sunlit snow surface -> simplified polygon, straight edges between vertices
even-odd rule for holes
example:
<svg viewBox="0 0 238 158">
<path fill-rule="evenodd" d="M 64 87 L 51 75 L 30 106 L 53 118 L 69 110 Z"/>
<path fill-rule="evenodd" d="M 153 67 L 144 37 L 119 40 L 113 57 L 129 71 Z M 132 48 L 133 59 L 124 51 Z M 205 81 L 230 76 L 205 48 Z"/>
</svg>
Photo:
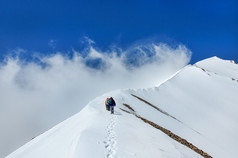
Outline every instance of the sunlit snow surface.
<svg viewBox="0 0 238 158">
<path fill-rule="evenodd" d="M 54 127 L 50 130 L 32 140 L 8 156 L 7 158 L 92 158 L 100 157 L 123 158 L 153 158 L 164 157 L 168 158 L 187 157 L 202 157 L 185 146 L 172 139 L 159 130 L 145 123 L 133 115 L 123 112 L 120 108 L 130 111 L 122 103 L 128 104 L 135 110 L 137 114 L 173 132 L 214 157 L 218 158 L 231 157 L 237 157 L 238 153 L 237 146 L 238 148 L 238 114 L 238 65 L 231 61 L 222 60 L 216 57 L 213 57 L 199 62 L 194 65 L 189 65 L 184 68 L 173 77 L 159 86 L 150 89 L 130 90 L 120 90 L 108 93 L 95 99 L 88 104 L 82 111 Z M 115 115 L 111 115 L 108 111 L 105 110 L 104 101 L 108 96 L 113 96 L 117 104 Z M 176 120 L 156 110 L 147 104 L 132 96 L 131 94 L 137 95 L 161 109 L 177 119 Z"/>
</svg>

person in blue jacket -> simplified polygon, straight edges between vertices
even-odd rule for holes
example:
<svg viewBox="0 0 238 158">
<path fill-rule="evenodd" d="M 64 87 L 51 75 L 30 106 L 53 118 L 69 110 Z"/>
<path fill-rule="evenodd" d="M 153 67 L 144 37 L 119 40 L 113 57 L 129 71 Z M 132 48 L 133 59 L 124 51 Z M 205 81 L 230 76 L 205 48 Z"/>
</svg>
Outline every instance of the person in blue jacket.
<svg viewBox="0 0 238 158">
<path fill-rule="evenodd" d="M 114 114 L 114 108 L 116 105 L 116 104 L 113 98 L 111 97 L 109 98 L 107 98 L 105 102 L 106 108 L 106 110 L 111 111 L 111 114 Z"/>
</svg>

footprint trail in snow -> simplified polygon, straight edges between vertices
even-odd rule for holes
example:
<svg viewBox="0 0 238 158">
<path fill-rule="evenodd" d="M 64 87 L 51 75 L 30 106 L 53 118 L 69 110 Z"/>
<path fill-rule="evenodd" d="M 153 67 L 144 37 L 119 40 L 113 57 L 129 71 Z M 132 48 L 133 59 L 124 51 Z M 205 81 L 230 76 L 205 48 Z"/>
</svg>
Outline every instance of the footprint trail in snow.
<svg viewBox="0 0 238 158">
<path fill-rule="evenodd" d="M 107 133 L 107 136 L 105 141 L 104 141 L 107 154 L 107 158 L 115 158 L 116 150 L 116 146 L 117 142 L 116 139 L 115 126 L 117 117 L 116 115 L 112 115 L 112 116 L 108 125 L 106 129 Z"/>
</svg>

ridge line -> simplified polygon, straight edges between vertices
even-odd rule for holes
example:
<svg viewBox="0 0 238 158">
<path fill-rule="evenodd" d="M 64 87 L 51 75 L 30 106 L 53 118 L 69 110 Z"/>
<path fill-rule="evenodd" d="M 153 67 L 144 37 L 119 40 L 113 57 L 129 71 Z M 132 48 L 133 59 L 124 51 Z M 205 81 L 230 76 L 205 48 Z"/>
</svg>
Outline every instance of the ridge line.
<svg viewBox="0 0 238 158">
<path fill-rule="evenodd" d="M 173 116 L 166 112 L 156 106 L 149 102 L 144 99 L 142 99 L 142 98 L 137 96 L 133 94 L 131 94 L 132 96 L 136 98 L 150 106 L 162 113 L 176 120 L 181 123 L 182 123 L 182 122 Z"/>
<path fill-rule="evenodd" d="M 205 152 L 201 149 L 197 148 L 196 146 L 189 142 L 185 139 L 175 134 L 169 130 L 149 120 L 140 116 L 135 113 L 131 113 L 131 112 L 121 108 L 119 108 L 123 111 L 127 113 L 131 114 L 140 119 L 146 123 L 151 125 L 153 127 L 161 131 L 167 135 L 174 140 L 180 143 L 181 144 L 182 144 L 189 148 L 195 152 L 199 154 L 205 158 L 212 158 L 212 156 L 211 156 Z M 127 103 L 126 105 L 128 105 L 130 107 Z M 123 105 L 125 106 L 124 103 Z"/>
</svg>

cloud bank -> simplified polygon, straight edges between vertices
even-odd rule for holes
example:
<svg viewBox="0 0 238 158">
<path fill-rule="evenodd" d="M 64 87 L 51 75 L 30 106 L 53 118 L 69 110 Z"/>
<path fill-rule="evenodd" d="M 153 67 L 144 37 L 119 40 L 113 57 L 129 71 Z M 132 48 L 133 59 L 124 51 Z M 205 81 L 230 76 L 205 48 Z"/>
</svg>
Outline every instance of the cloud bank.
<svg viewBox="0 0 238 158">
<path fill-rule="evenodd" d="M 125 50 L 115 47 L 107 51 L 101 51 L 90 45 L 82 51 L 72 50 L 70 55 L 59 52 L 45 56 L 41 56 L 37 54 L 32 55 L 32 60 L 29 61 L 21 58 L 17 55 L 13 57 L 7 57 L 0 63 L 0 124 L 1 128 L 0 133 L 0 157 L 4 156 L 8 154 L 30 140 L 32 137 L 36 136 L 72 115 L 80 111 L 89 101 L 102 94 L 116 89 L 129 88 L 141 88 L 152 87 L 159 84 L 181 68 L 185 66 L 190 60 L 191 52 L 183 44 L 173 48 L 165 44 L 147 44 L 145 45 L 135 45 Z M 15 52 L 28 52 L 25 50 L 21 49 Z"/>
</svg>

